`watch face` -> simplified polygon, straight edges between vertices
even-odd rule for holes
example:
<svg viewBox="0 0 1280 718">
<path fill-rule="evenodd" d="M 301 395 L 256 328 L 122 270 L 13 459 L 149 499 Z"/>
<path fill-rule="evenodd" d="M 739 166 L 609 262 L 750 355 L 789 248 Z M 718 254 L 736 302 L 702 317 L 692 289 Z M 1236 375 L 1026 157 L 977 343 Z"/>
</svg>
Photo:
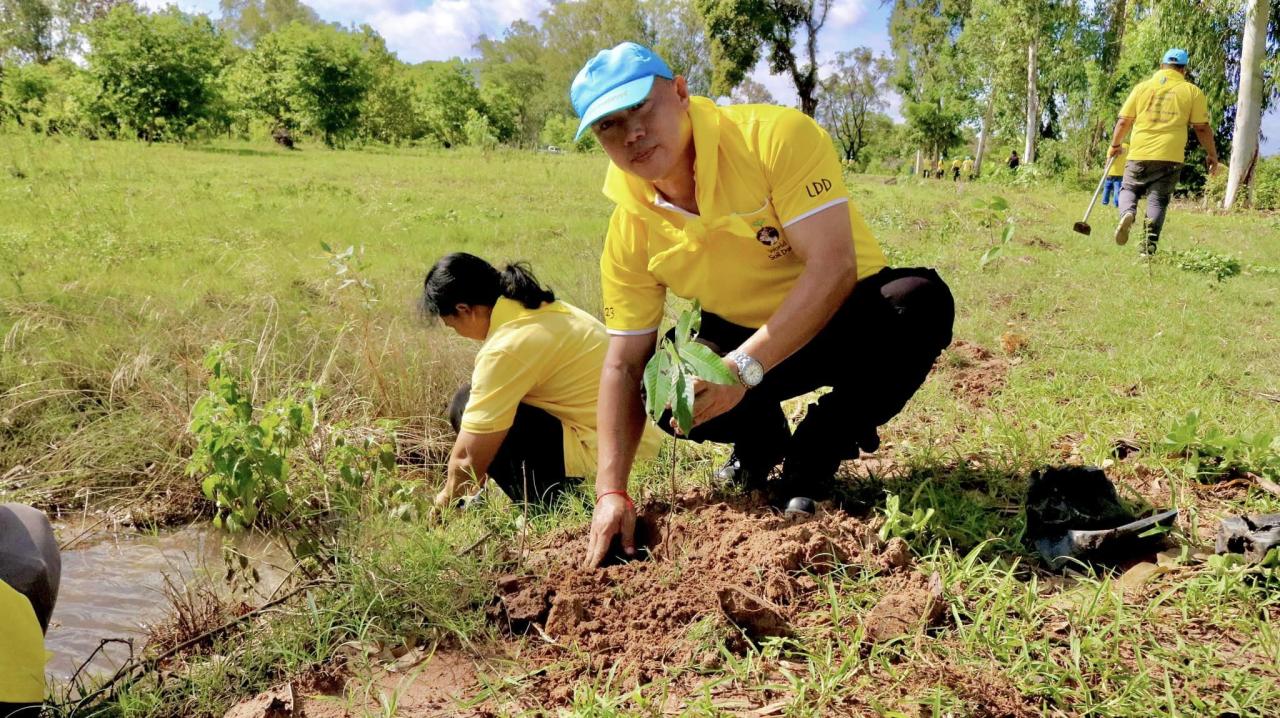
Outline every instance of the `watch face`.
<svg viewBox="0 0 1280 718">
<path fill-rule="evenodd" d="M 741 376 L 743 383 L 750 387 L 754 387 L 762 381 L 764 373 L 762 365 L 755 361 L 750 361 L 741 370 Z"/>
</svg>

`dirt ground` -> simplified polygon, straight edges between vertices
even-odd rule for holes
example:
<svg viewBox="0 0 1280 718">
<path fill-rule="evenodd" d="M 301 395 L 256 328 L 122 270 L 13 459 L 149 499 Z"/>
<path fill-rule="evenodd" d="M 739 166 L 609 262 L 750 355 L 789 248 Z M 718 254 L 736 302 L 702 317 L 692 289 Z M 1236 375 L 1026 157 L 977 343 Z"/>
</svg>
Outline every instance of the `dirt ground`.
<svg viewBox="0 0 1280 718">
<path fill-rule="evenodd" d="M 861 632 L 866 643 L 915 636 L 921 641 L 944 627 L 945 589 L 938 576 L 920 573 L 902 539 L 879 541 L 876 524 L 826 505 L 814 518 L 787 518 L 749 498 L 724 498 L 698 490 L 681 496 L 675 514 L 659 503 L 642 508 L 637 534 L 640 557 L 626 562 L 615 556 L 601 571 L 583 571 L 581 533 L 555 533 L 529 551 L 521 571 L 501 577 L 490 615 L 504 638 L 492 658 L 481 660 L 459 650 L 439 650 L 415 664 L 376 669 L 371 675 L 347 677 L 345 688 L 295 693 L 285 711 L 279 688 L 238 707 L 228 717 L 381 715 L 392 702 L 401 716 L 501 715 L 524 710 L 547 710 L 571 706 L 577 692 L 607 678 L 627 688 L 662 677 L 673 680 L 663 713 L 680 714 L 686 701 L 707 691 L 706 674 L 722 669 L 721 645 L 739 656 L 754 643 L 827 631 Z M 917 680 L 945 682 L 993 709 L 992 716 L 1030 713 L 1021 696 L 998 677 L 965 675 L 945 666 L 918 666 Z M 833 571 L 861 571 L 873 576 L 883 598 L 869 610 L 834 623 L 818 577 Z M 712 689 L 717 710 L 730 714 L 767 716 L 781 713 L 790 701 L 784 693 L 748 691 L 730 681 Z M 803 663 L 780 660 L 764 669 L 779 676 L 808 670 Z M 842 714 L 863 715 L 868 707 L 851 705 Z M 485 689 L 503 683 L 506 690 Z"/>
</svg>

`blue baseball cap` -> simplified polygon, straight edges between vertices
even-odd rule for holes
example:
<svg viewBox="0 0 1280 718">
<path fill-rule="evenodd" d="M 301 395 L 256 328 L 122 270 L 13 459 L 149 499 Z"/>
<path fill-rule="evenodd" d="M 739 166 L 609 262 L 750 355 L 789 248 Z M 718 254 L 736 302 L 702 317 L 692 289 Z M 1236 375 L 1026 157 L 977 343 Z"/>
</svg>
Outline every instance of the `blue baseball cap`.
<svg viewBox="0 0 1280 718">
<path fill-rule="evenodd" d="M 1171 48 L 1164 53 L 1162 60 L 1162 64 L 1170 64 L 1184 66 L 1188 64 L 1189 57 L 1187 50 L 1176 48 Z"/>
<path fill-rule="evenodd" d="M 646 98 L 651 90 L 655 76 L 673 80 L 674 75 L 669 66 L 652 50 L 632 42 L 623 42 L 610 49 L 601 51 L 585 64 L 573 81 L 570 94 L 572 104 L 581 121 L 575 137 L 575 142 L 590 125 L 606 115 L 638 105 Z"/>
</svg>

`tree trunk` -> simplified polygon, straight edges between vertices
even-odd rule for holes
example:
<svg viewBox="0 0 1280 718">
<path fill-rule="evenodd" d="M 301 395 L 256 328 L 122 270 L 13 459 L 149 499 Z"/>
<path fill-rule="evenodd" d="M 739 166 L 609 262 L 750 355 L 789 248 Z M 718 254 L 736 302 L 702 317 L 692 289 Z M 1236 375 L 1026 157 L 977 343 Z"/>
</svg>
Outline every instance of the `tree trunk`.
<svg viewBox="0 0 1280 718">
<path fill-rule="evenodd" d="M 914 176 L 921 177 L 922 171 L 923 151 L 918 148 L 915 155 Z"/>
<path fill-rule="evenodd" d="M 1233 137 L 1226 191 L 1223 202 L 1224 208 L 1231 209 L 1244 182 L 1258 148 L 1263 87 L 1262 63 L 1266 54 L 1267 29 L 1270 12 L 1270 0 L 1248 0 L 1247 18 L 1243 36 L 1240 77 L 1235 128 Z"/>
<path fill-rule="evenodd" d="M 983 118 L 974 162 L 973 171 L 974 176 L 980 176 L 989 139 L 990 131 L 994 118 L 994 108 L 996 92 L 994 80 L 989 87 L 986 107 Z"/>
<path fill-rule="evenodd" d="M 1037 78 L 1037 42 L 1034 37 L 1028 47 L 1027 93 L 1026 106 L 1027 110 L 1024 151 L 1022 161 L 1029 164 L 1035 162 L 1035 155 L 1036 139 L 1040 129 Z"/>
</svg>

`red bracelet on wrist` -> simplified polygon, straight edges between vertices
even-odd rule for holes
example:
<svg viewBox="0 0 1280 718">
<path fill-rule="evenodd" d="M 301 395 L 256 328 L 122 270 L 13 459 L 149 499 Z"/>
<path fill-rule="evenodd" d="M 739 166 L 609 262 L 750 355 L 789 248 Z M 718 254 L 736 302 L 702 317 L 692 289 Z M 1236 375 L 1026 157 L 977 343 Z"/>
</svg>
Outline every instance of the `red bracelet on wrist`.
<svg viewBox="0 0 1280 718">
<path fill-rule="evenodd" d="M 617 495 L 621 495 L 625 500 L 628 506 L 628 508 L 634 511 L 635 507 L 633 501 L 629 495 L 625 490 L 610 490 L 597 495 L 596 500 L 596 505 L 598 505 L 601 499 L 607 496 L 616 494 Z"/>
</svg>

